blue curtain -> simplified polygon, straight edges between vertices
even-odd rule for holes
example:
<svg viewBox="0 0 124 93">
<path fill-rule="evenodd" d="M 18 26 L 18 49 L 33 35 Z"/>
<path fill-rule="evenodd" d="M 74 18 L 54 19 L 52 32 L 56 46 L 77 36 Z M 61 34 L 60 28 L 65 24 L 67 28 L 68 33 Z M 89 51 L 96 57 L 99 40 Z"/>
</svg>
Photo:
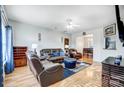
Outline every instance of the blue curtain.
<svg viewBox="0 0 124 93">
<path fill-rule="evenodd" d="M 0 87 L 4 86 L 3 85 L 3 65 L 2 52 L 2 24 L 1 20 L 2 22 L 1 17 L 1 11 L 0 14 Z"/>
<path fill-rule="evenodd" d="M 12 27 L 10 26 L 6 26 L 6 60 L 5 71 L 7 74 L 11 73 L 14 69 L 13 55 L 13 34 Z"/>
</svg>

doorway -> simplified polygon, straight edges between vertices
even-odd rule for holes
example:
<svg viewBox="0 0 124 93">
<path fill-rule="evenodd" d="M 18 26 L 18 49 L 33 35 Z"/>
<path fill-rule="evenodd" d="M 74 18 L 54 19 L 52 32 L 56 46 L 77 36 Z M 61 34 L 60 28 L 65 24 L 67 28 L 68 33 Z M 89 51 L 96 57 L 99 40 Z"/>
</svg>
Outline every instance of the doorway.
<svg viewBox="0 0 124 93">
<path fill-rule="evenodd" d="M 93 34 L 88 34 L 84 36 L 83 37 L 83 57 L 82 58 L 84 62 L 91 64 L 93 63 Z"/>
<path fill-rule="evenodd" d="M 91 64 L 93 63 L 93 34 L 85 34 L 87 35 L 80 36 L 76 38 L 76 48 L 78 52 L 82 53 L 82 58 L 80 59 L 81 61 L 86 63 Z"/>
</svg>

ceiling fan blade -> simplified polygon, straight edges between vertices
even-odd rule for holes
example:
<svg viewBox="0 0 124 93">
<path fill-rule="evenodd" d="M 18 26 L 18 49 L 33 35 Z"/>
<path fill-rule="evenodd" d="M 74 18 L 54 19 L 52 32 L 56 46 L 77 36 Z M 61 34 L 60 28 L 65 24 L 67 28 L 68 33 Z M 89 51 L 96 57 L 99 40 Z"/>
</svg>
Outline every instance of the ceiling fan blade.
<svg viewBox="0 0 124 93">
<path fill-rule="evenodd" d="M 81 26 L 79 25 L 73 25 L 71 26 L 77 27 Z"/>
</svg>

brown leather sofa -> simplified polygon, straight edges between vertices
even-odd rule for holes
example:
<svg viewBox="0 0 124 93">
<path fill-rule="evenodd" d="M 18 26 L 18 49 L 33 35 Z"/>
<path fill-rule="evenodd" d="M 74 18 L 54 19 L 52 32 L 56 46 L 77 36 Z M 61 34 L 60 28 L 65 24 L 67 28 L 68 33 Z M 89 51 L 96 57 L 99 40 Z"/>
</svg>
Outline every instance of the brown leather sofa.
<svg viewBox="0 0 124 93">
<path fill-rule="evenodd" d="M 63 75 L 64 70 L 62 65 L 55 63 L 53 63 L 47 60 L 42 60 L 41 62 L 39 56 L 35 55 L 37 54 L 30 53 L 26 53 L 28 60 L 29 67 L 32 72 L 42 87 L 45 87 L 57 82 L 63 79 L 63 77 L 64 73 Z"/>
<path fill-rule="evenodd" d="M 78 59 L 82 58 L 82 54 L 76 51 L 78 50 L 72 48 L 70 49 L 69 50 L 69 55 L 71 58 L 75 58 Z"/>
</svg>

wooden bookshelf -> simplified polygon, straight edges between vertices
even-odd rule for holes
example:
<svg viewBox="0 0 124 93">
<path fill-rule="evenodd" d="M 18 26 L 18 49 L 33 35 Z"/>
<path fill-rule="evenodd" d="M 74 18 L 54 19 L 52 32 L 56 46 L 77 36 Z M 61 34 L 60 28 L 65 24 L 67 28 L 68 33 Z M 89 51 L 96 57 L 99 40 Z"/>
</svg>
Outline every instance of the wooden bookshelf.
<svg viewBox="0 0 124 93">
<path fill-rule="evenodd" d="M 13 47 L 14 55 L 14 61 L 15 67 L 19 67 L 27 65 L 27 60 L 25 52 L 27 51 L 27 47 L 23 46 L 24 47 L 20 46 L 15 46 Z"/>
</svg>

